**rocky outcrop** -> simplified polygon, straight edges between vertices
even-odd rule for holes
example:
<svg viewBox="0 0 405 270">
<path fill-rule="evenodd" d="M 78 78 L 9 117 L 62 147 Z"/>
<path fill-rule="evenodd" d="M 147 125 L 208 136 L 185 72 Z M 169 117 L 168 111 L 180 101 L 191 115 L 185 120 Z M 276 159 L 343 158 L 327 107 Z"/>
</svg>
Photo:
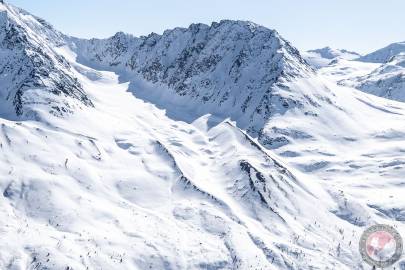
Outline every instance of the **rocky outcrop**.
<svg viewBox="0 0 405 270">
<path fill-rule="evenodd" d="M 0 11 L 0 93 L 1 101 L 8 110 L 2 113 L 22 117 L 35 118 L 37 110 L 46 110 L 57 116 L 72 112 L 74 107 L 82 105 L 92 106 L 92 103 L 83 90 L 82 86 L 74 75 L 70 65 L 64 57 L 55 52 L 54 48 L 63 44 L 63 40 L 60 34 L 44 21 L 28 14 L 24 11 L 6 4 L 0 4 Z"/>
</svg>

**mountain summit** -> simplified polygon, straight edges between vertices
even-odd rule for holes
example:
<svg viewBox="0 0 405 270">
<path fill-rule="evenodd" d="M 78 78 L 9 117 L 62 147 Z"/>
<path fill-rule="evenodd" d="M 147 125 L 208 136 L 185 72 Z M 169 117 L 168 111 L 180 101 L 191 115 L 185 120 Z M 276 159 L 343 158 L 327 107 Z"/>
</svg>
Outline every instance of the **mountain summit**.
<svg viewBox="0 0 405 270">
<path fill-rule="evenodd" d="M 350 51 L 342 49 L 335 49 L 328 47 L 324 47 L 324 48 L 312 50 L 303 53 L 304 58 L 315 67 L 318 68 L 324 67 L 334 62 L 342 59 L 347 60 L 351 60 L 359 58 L 361 55 L 355 52 Z"/>
<path fill-rule="evenodd" d="M 383 48 L 371 53 L 359 58 L 360 61 L 374 63 L 385 63 L 389 62 L 392 58 L 393 57 L 400 54 L 401 53 L 405 53 L 405 42 L 397 42 L 399 43 L 394 43 L 387 46 Z"/>
<path fill-rule="evenodd" d="M 328 75 L 312 68 L 295 48 L 275 31 L 250 22 L 225 20 L 211 25 L 196 24 L 138 38 L 121 32 L 108 39 L 82 39 L 66 36 L 41 19 L 10 5 L 0 3 L 0 269 L 13 270 L 39 269 L 66 270 L 135 270 L 158 269 L 175 270 L 238 269 L 242 270 L 261 269 L 293 270 L 308 269 L 364 269 L 357 242 L 365 227 L 377 223 L 391 223 L 404 232 L 403 176 L 405 172 L 404 141 L 405 105 L 373 96 L 335 83 L 337 78 L 352 71 L 330 65 Z M 399 73 L 404 64 L 402 57 L 397 57 L 385 67 Z"/>
<path fill-rule="evenodd" d="M 194 24 L 187 28 L 177 28 L 165 31 L 163 35 L 151 34 L 149 36 L 137 38 L 120 32 L 108 39 L 96 39 L 86 40 L 70 38 L 70 46 L 78 56 L 78 61 L 96 67 L 129 75 L 132 82 L 142 80 L 165 88 L 166 95 L 170 100 L 199 107 L 204 112 L 219 113 L 239 120 L 244 126 L 253 127 L 255 123 L 265 121 L 273 114 L 285 109 L 274 107 L 278 104 L 285 106 L 294 106 L 295 101 L 279 95 L 277 89 L 281 88 L 285 83 L 298 78 L 309 77 L 313 72 L 312 68 L 305 62 L 296 48 L 274 31 L 250 22 L 225 20 L 211 25 L 199 24 Z"/>
</svg>

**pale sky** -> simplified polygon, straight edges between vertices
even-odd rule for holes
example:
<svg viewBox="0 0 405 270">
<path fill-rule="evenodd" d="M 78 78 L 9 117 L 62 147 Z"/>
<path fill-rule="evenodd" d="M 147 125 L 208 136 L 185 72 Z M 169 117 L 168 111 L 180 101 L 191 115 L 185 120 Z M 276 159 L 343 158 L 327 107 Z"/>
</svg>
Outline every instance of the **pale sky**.
<svg viewBox="0 0 405 270">
<path fill-rule="evenodd" d="M 249 20 L 278 31 L 295 46 L 302 50 L 314 49 L 327 46 L 357 51 L 364 54 L 394 42 L 405 41 L 405 0 L 197 0 L 148 0 L 144 1 L 130 0 L 5 0 L 45 19 L 57 28 L 65 33 L 79 37 L 108 37 L 119 31 L 130 33 L 137 36 L 146 35 L 152 32 L 161 33 L 165 30 L 179 26 L 184 27 L 196 22 L 209 23 L 223 19 L 234 19 Z"/>
</svg>

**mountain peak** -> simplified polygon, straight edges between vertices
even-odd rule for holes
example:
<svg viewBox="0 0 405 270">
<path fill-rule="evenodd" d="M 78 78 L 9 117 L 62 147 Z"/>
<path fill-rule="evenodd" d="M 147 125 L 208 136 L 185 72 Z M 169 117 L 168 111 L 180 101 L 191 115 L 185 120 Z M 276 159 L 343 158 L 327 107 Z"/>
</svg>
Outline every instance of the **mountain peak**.
<svg viewBox="0 0 405 270">
<path fill-rule="evenodd" d="M 245 27 L 250 29 L 253 30 L 259 27 L 261 27 L 266 28 L 255 23 L 250 21 L 236 20 L 225 19 L 218 22 L 212 22 L 211 26 L 214 27 L 229 27 L 236 26 Z M 268 30 L 271 30 L 269 29 L 265 28 Z"/>
<path fill-rule="evenodd" d="M 252 33 L 258 29 L 265 31 L 269 31 L 279 34 L 274 30 L 272 30 L 265 27 L 249 21 L 235 20 L 225 19 L 218 22 L 212 22 L 210 25 L 202 23 L 193 23 L 186 27 L 177 27 L 173 29 L 169 29 L 164 31 L 163 36 L 164 36 L 171 32 L 181 31 L 183 32 L 190 31 L 191 33 L 206 30 L 212 30 L 216 29 L 231 30 L 243 32 L 245 31 L 252 32 Z M 149 35 L 155 35 L 160 36 L 160 35 L 153 33 Z"/>
<path fill-rule="evenodd" d="M 355 52 L 346 50 L 344 49 L 335 49 L 328 46 L 326 47 L 307 51 L 307 52 L 303 53 L 305 59 L 315 67 L 318 68 L 324 67 L 337 60 L 342 59 L 348 60 L 352 60 L 356 59 L 361 56 L 361 55 Z"/>
<path fill-rule="evenodd" d="M 352 51 L 350 51 L 343 49 L 335 49 L 328 46 L 320 49 L 310 50 L 307 52 L 319 54 L 322 58 L 329 59 L 341 58 L 348 59 L 348 58 L 353 59 L 360 56 L 360 54 Z"/>
<path fill-rule="evenodd" d="M 398 43 L 393 43 L 383 48 L 371 53 L 359 58 L 359 61 L 374 63 L 387 63 L 392 57 L 401 53 L 405 52 L 405 42 L 396 42 Z"/>
<path fill-rule="evenodd" d="M 356 242 L 365 227 L 382 221 L 391 222 L 404 232 L 403 176 L 405 172 L 404 147 L 405 106 L 373 97 L 350 88 L 337 85 L 321 71 L 316 73 L 301 56 L 300 52 L 274 30 L 250 22 L 225 20 L 208 25 L 197 24 L 140 37 L 120 32 L 107 39 L 80 39 L 63 35 L 46 22 L 19 9 L 1 4 L 0 17 L 0 197 L 1 244 L 0 269 L 204 269 L 363 269 Z M 382 87 L 399 85 L 404 56 L 397 55 L 381 68 L 381 77 L 396 71 L 392 81 L 376 80 Z M 340 61 L 329 67 L 335 79 L 345 72 L 353 72 L 351 68 L 333 69 L 341 63 L 366 66 L 380 66 L 352 61 Z M 21 116 L 39 115 L 41 121 L 22 121 L 3 116 L 8 111 Z M 312 53 L 339 53 L 336 57 L 349 52 L 326 47 Z M 75 117 L 51 118 L 48 111 L 58 115 L 78 110 Z M 89 97 L 96 102 L 97 109 L 87 108 L 93 104 Z"/>
<path fill-rule="evenodd" d="M 253 118 L 266 119 L 277 111 L 269 106 L 270 100 L 276 96 L 272 91 L 276 86 L 295 79 L 309 76 L 314 71 L 300 55 L 299 51 L 275 31 L 253 23 L 244 21 L 221 20 L 210 25 L 200 24 L 193 24 L 186 28 L 175 28 L 171 30 L 166 30 L 162 35 L 152 34 L 146 37 L 137 38 L 133 37 L 123 38 L 120 33 L 106 40 L 93 40 L 73 39 L 73 48 L 81 60 L 86 63 L 91 63 L 104 69 L 129 74 L 147 82 L 165 87 L 167 91 L 172 92 L 172 99 L 179 97 L 197 102 L 203 107 L 224 111 L 245 117 L 247 122 L 254 123 Z"/>
</svg>

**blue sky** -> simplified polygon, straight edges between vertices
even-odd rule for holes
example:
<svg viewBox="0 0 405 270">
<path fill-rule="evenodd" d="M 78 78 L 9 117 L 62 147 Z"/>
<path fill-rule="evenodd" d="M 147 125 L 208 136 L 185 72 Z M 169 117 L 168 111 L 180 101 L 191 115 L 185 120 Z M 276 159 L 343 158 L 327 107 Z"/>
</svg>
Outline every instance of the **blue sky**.
<svg viewBox="0 0 405 270">
<path fill-rule="evenodd" d="M 304 50 L 328 46 L 353 50 L 363 53 L 369 52 L 387 45 L 392 42 L 405 41 L 405 0 L 197 0 L 97 0 L 6 0 L 35 14 L 47 20 L 58 29 L 66 33 L 80 37 L 109 37 L 119 30 L 136 35 L 146 35 L 152 32 L 161 33 L 166 29 L 178 26 L 187 26 L 193 22 L 199 22 L 208 23 L 222 19 L 235 19 L 250 20 L 278 31 L 300 49 Z"/>
</svg>

